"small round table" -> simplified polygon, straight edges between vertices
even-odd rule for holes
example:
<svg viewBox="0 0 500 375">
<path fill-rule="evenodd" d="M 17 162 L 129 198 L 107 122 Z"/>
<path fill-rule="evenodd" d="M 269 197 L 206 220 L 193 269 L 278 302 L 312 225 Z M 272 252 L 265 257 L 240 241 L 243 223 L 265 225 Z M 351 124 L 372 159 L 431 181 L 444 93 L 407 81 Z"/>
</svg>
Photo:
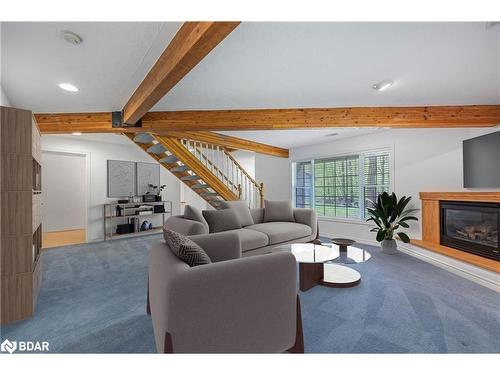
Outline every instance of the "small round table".
<svg viewBox="0 0 500 375">
<path fill-rule="evenodd" d="M 355 241 L 348 239 L 340 239 L 336 238 L 331 240 L 332 244 L 328 245 L 339 255 L 335 259 L 330 261 L 329 263 L 350 264 L 354 264 L 361 263 L 367 261 L 371 258 L 371 254 L 369 252 L 357 247 L 351 246 Z"/>
</svg>

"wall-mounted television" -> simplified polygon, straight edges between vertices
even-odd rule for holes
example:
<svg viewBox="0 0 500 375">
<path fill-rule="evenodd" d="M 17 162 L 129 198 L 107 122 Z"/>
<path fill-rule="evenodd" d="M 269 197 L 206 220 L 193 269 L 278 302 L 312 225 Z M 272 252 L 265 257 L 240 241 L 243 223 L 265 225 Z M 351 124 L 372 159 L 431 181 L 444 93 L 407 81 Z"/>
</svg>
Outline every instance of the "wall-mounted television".
<svg viewBox="0 0 500 375">
<path fill-rule="evenodd" d="M 464 188 L 500 188 L 500 131 L 492 133 L 463 141 L 463 164 Z"/>
</svg>

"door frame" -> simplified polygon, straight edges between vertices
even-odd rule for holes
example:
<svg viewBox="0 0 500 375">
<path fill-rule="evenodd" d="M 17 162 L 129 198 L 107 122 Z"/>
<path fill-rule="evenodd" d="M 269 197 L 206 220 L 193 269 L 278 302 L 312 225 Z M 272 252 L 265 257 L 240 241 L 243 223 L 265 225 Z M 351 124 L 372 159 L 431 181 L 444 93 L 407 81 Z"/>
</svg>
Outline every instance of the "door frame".
<svg viewBox="0 0 500 375">
<path fill-rule="evenodd" d="M 89 229 L 90 223 L 89 210 L 91 182 L 91 163 L 90 165 L 91 157 L 91 153 L 82 151 L 67 150 L 62 148 L 52 147 L 42 148 L 42 163 L 43 161 L 43 153 L 62 154 L 76 155 L 85 157 L 85 208 L 85 220 L 84 218 L 85 226 L 85 243 L 89 243 Z M 42 181 L 43 179 L 43 162 L 42 164 Z M 43 195 L 43 188 L 42 190 L 42 197 Z M 42 211 L 43 213 L 43 206 Z"/>
</svg>

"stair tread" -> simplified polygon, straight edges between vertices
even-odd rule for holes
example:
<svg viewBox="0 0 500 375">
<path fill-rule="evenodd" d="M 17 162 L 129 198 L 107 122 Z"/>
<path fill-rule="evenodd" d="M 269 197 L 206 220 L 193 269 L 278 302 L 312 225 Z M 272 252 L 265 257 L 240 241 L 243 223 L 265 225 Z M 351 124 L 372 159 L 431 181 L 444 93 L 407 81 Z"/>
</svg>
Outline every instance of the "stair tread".
<svg viewBox="0 0 500 375">
<path fill-rule="evenodd" d="M 199 184 L 196 184 L 190 187 L 192 188 L 199 189 L 203 189 L 210 188 L 210 185 L 201 183 L 197 183 Z"/>
<path fill-rule="evenodd" d="M 201 178 L 199 176 L 195 175 L 189 175 L 191 176 L 187 176 L 181 177 L 182 182 L 183 181 L 196 180 L 200 180 Z"/>
<path fill-rule="evenodd" d="M 186 165 L 181 165 L 181 166 L 170 168 L 172 169 L 168 169 L 172 172 L 185 172 L 190 170 L 189 167 L 185 166 Z"/>
<path fill-rule="evenodd" d="M 160 163 L 166 163 L 168 164 L 173 163 L 178 161 L 178 159 L 177 157 L 173 155 L 169 155 L 164 157 L 159 160 Z"/>
<path fill-rule="evenodd" d="M 212 192 L 209 191 L 205 192 L 201 192 L 200 195 L 205 196 L 218 196 L 219 194 L 215 192 Z"/>
<path fill-rule="evenodd" d="M 168 150 L 161 144 L 159 143 L 156 144 L 148 148 L 147 151 L 148 153 L 159 154 L 163 154 L 163 153 Z"/>
<path fill-rule="evenodd" d="M 153 142 L 154 138 L 151 134 L 147 133 L 140 133 L 136 135 L 133 140 L 137 143 L 148 144 Z"/>
</svg>

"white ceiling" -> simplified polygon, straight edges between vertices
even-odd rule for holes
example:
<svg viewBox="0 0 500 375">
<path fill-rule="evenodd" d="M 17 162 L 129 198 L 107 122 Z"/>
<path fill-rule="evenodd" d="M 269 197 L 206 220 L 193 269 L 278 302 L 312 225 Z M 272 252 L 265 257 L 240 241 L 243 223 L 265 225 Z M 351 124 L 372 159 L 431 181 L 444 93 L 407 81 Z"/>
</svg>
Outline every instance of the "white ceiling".
<svg viewBox="0 0 500 375">
<path fill-rule="evenodd" d="M 180 27 L 180 23 L 126 22 L 90 23 L 86 22 L 56 23 L 49 22 L 23 23 L 2 23 L 1 42 L 1 83 L 12 105 L 33 110 L 35 112 L 83 112 L 120 110 Z M 61 30 L 70 30 L 80 35 L 83 39 L 83 43 L 77 46 L 65 42 L 61 34 Z M 57 85 L 62 82 L 70 82 L 81 90 L 77 93 L 63 92 Z"/>
<path fill-rule="evenodd" d="M 336 140 L 383 131 L 388 129 L 380 128 L 365 128 L 361 129 L 353 128 L 330 128 L 326 129 L 312 129 L 290 130 L 277 130 L 255 131 L 236 131 L 220 132 L 220 133 L 255 141 L 267 144 L 272 143 L 272 145 L 279 147 L 289 148 L 330 142 Z"/>
<path fill-rule="evenodd" d="M 154 110 L 355 106 L 476 104 L 500 104 L 500 27 L 486 28 L 486 23 L 346 23 L 243 23 L 199 64 L 168 94 L 155 106 Z M 181 23 L 95 23 L 2 23 L 1 52 L 1 83 L 13 105 L 39 112 L 75 112 L 120 110 L 179 28 Z M 301 131 L 236 132 L 225 133 L 286 147 L 316 143 L 330 140 L 323 135 L 334 132 L 340 133 L 332 139 L 368 133 L 374 129 L 325 129 Z M 67 28 L 83 36 L 83 43 L 77 47 L 66 43 L 59 33 Z M 394 86 L 383 92 L 372 91 L 371 84 L 384 79 L 395 80 Z M 64 81 L 71 82 L 81 89 L 77 94 L 61 91 L 56 85 Z"/>
<path fill-rule="evenodd" d="M 244 23 L 234 31 L 163 99 L 155 106 L 154 110 L 193 109 L 364 106 L 405 105 L 485 104 L 500 103 L 500 68 L 499 63 L 500 27 L 487 29 L 484 23 Z M 389 90 L 378 92 L 370 88 L 372 84 L 385 79 L 393 80 L 397 83 Z"/>
</svg>

